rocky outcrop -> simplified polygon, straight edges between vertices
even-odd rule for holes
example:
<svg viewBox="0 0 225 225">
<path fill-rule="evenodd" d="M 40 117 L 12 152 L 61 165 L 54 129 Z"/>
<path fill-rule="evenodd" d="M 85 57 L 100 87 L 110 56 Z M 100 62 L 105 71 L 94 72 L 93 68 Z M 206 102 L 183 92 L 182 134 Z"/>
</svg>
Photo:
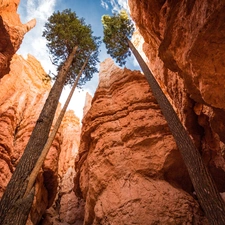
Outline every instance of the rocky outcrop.
<svg viewBox="0 0 225 225">
<path fill-rule="evenodd" d="M 24 35 L 31 29 L 35 26 L 36 22 L 35 20 L 32 20 L 25 24 L 22 24 L 18 15 L 17 12 L 18 5 L 20 1 L 18 0 L 8 1 L 10 0 L 2 0 L 0 3 L 0 34 L 1 32 L 0 39 L 0 78 L 9 72 L 9 65 L 11 60 L 13 56 L 19 48 L 19 47 L 22 42 Z"/>
<path fill-rule="evenodd" d="M 1 190 L 1 195 L 13 172 L 21 156 L 23 150 L 26 145 L 30 134 L 33 128 L 44 103 L 51 86 L 49 77 L 45 73 L 40 64 L 35 58 L 29 55 L 27 61 L 22 58 L 21 56 L 15 55 L 12 61 L 11 68 L 11 72 L 0 80 L 1 89 L 0 90 L 0 120 L 1 162 L 2 169 L 8 173 L 0 173 L 2 182 L 0 182 Z"/>
<path fill-rule="evenodd" d="M 0 81 L 1 88 L 0 91 L 0 166 L 1 170 L 0 177 L 0 199 L 21 156 L 26 145 L 47 97 L 51 87 L 50 77 L 46 74 L 38 61 L 33 56 L 29 55 L 26 61 L 21 56 L 15 55 L 12 60 L 10 69 L 10 73 L 3 77 Z M 78 201 L 73 192 L 74 163 L 79 142 L 80 126 L 78 118 L 71 112 L 67 112 L 66 116 L 59 131 L 58 132 L 38 177 L 36 184 L 36 189 L 35 197 L 29 219 L 28 224 L 36 224 L 42 217 L 46 210 L 55 202 L 55 198 L 60 196 L 61 200 L 61 206 L 56 217 L 63 220 L 67 218 L 71 221 L 72 217 L 68 216 L 73 208 L 77 206 L 76 201 Z M 57 113 L 59 113 L 60 105 Z"/>
<path fill-rule="evenodd" d="M 224 15 L 225 3 L 221 1 L 199 1 L 170 1 L 144 0 L 140 1 L 136 0 L 129 0 L 131 15 L 139 32 L 144 37 L 144 44 L 141 43 L 143 52 L 147 55 L 147 62 L 165 93 L 167 95 L 183 123 L 194 140 L 196 145 L 201 152 L 205 162 L 209 167 L 217 183 L 220 192 L 225 192 L 225 187 L 224 146 L 225 140 L 224 135 L 225 119 L 224 91 L 223 93 L 225 78 L 224 56 L 225 45 L 222 41 L 225 37 Z"/>
<path fill-rule="evenodd" d="M 31 28 L 35 26 L 35 19 L 23 25 L 17 13 L 16 13 L 19 1 L 8 1 L 4 0 L 0 2 L 0 29 L 1 33 L 0 40 L 0 79 L 0 114 L 0 199 L 21 156 L 50 90 L 51 86 L 50 78 L 45 72 L 40 64 L 33 56 L 29 55 L 26 61 L 20 56 L 14 55 L 21 43 L 24 36 Z M 44 216 L 45 225 L 62 221 L 63 223 L 74 224 L 77 219 L 82 220 L 82 202 L 77 199 L 73 191 L 74 162 L 79 143 L 80 127 L 79 121 L 73 112 L 67 112 L 66 116 L 59 131 L 58 132 L 37 179 L 35 187 L 35 197 L 29 218 L 26 224 L 36 224 L 40 221 L 47 209 L 53 204 L 56 208 L 50 208 Z M 73 215 L 75 207 L 77 211 L 77 215 Z M 59 105 L 57 113 L 61 110 Z M 51 218 L 49 224 L 47 218 Z"/>
<path fill-rule="evenodd" d="M 77 195 L 81 196 L 86 200 L 84 224 L 156 224 L 207 224 L 201 213 L 200 207 L 192 195 L 192 186 L 175 143 L 164 118 L 144 76 L 138 71 L 123 70 L 115 66 L 112 60 L 108 59 L 100 65 L 100 82 L 92 101 L 92 105 L 81 123 L 83 123 L 79 153 L 76 164 L 77 173 L 75 190 Z"/>
<path fill-rule="evenodd" d="M 89 110 L 91 106 L 92 98 L 92 97 L 87 91 L 85 101 L 83 109 L 83 118 Z"/>
<path fill-rule="evenodd" d="M 27 60 L 24 60 L 21 56 L 15 55 L 12 60 L 10 69 L 10 73 L 5 76 L 1 79 L 0 102 L 0 129 L 1 163 L 0 163 L 2 170 L 0 177 L 2 182 L 0 182 L 1 190 L 1 197 L 20 158 L 27 143 L 31 133 L 51 87 L 49 76 L 45 73 L 40 64 L 35 58 L 29 55 Z M 36 192 L 30 219 L 35 222 L 39 220 L 47 207 L 53 202 L 57 189 L 57 160 L 60 148 L 61 137 L 57 135 L 49 154 L 54 156 L 47 159 L 43 170 L 39 175 L 36 185 Z"/>
</svg>

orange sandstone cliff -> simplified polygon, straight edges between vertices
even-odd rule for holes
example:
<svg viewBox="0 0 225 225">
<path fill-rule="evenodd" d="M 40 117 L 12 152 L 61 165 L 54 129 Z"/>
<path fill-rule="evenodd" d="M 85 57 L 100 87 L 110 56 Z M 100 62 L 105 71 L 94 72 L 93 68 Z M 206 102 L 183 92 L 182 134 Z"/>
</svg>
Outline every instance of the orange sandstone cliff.
<svg viewBox="0 0 225 225">
<path fill-rule="evenodd" d="M 0 3 L 0 32 L 1 30 L 0 39 L 0 78 L 9 72 L 9 68 L 10 62 L 12 57 L 19 48 L 19 47 L 22 42 L 24 36 L 28 31 L 34 27 L 36 23 L 35 19 L 32 20 L 25 24 L 22 24 L 20 20 L 19 16 L 16 11 L 17 11 L 17 8 L 20 1 L 18 0 L 1 0 Z"/>
<path fill-rule="evenodd" d="M 140 72 L 120 69 L 109 59 L 101 64 L 99 85 L 90 105 L 91 99 L 88 95 L 84 111 L 85 116 L 82 122 L 83 126 L 81 132 L 79 121 L 71 111 L 67 112 L 36 183 L 35 199 L 27 224 L 40 224 L 44 225 L 119 224 L 208 224 L 199 205 L 185 167 L 167 125 L 144 77 Z M 186 1 L 129 0 L 131 15 L 136 24 L 137 30 L 134 37 L 134 43 L 143 54 L 146 61 L 193 139 L 215 180 L 220 192 L 225 192 L 225 174 L 224 159 L 225 139 L 224 132 L 225 124 L 224 81 L 225 67 L 223 62 L 225 49 L 224 41 L 225 36 L 224 17 L 225 2 L 219 0 L 211 1 L 204 0 Z M 2 0 L 0 4 L 0 78 L 0 123 L 0 198 L 18 162 L 51 87 L 49 78 L 35 58 L 29 55 L 26 61 L 20 56 L 14 55 L 21 43 L 25 33 L 35 25 L 35 20 L 22 25 L 16 12 L 19 1 Z M 77 155 L 76 164 L 74 162 Z"/>
<path fill-rule="evenodd" d="M 76 164 L 77 175 L 75 179 L 75 191 L 77 195 L 82 197 L 86 200 L 85 209 L 84 224 L 208 224 L 201 211 L 182 160 L 158 106 L 145 80 L 140 73 L 117 69 L 109 60 L 101 65 L 99 86 L 92 101 L 92 105 L 83 120 L 80 148 Z M 129 0 L 131 15 L 136 25 L 137 30 L 134 38 L 134 43 L 142 52 L 146 61 L 198 148 L 215 181 L 220 192 L 225 192 L 224 131 L 225 126 L 224 89 L 225 77 L 224 54 L 225 46 L 223 41 L 225 37 L 224 16 L 225 3 L 221 1 L 185 1 Z"/>
<path fill-rule="evenodd" d="M 4 0 L 0 2 L 0 80 L 1 89 L 0 87 L 0 199 L 21 156 L 43 106 L 50 90 L 51 86 L 50 78 L 45 72 L 40 64 L 33 56 L 29 55 L 27 61 L 20 56 L 14 55 L 21 43 L 24 36 L 35 24 L 35 20 L 32 20 L 26 24 L 22 24 L 16 11 L 19 3 L 18 0 L 11 1 Z M 27 224 L 37 224 L 42 219 L 48 224 L 61 222 L 71 224 L 78 219 L 82 220 L 83 216 L 82 211 L 83 208 L 79 209 L 78 204 L 82 205 L 82 201 L 79 202 L 73 191 L 74 163 L 79 144 L 80 128 L 79 120 L 72 111 L 67 112 L 37 179 L 35 196 L 32 208 Z M 77 208 L 77 217 L 72 214 L 74 208 Z M 60 104 L 57 113 L 58 115 L 60 108 Z M 50 209 L 46 211 L 50 207 Z"/>
<path fill-rule="evenodd" d="M 33 56 L 28 56 L 28 60 L 24 60 L 21 56 L 15 55 L 12 60 L 9 74 L 5 75 L 0 81 L 1 86 L 0 93 L 0 128 L 1 164 L 0 162 L 2 173 L 0 175 L 1 196 L 22 154 L 34 126 L 50 89 L 51 87 L 49 78 L 46 74 L 37 60 Z M 33 209 L 32 207 L 31 220 L 34 221 L 38 221 L 48 205 L 52 202 L 56 194 L 57 186 L 57 161 L 53 158 L 45 161 L 45 170 L 40 175 L 36 187 L 36 194 Z M 49 154 L 55 154 L 57 159 L 59 152 L 60 138 L 58 134 Z M 46 185 L 47 180 L 43 177 L 48 177 L 51 182 L 51 189 Z"/>
<path fill-rule="evenodd" d="M 51 87 L 50 78 L 44 71 L 39 63 L 33 56 L 29 55 L 26 61 L 21 56 L 15 55 L 12 60 L 9 74 L 5 75 L 0 81 L 1 88 L 0 91 L 0 179 L 0 198 L 21 156 L 43 106 Z M 61 220 L 66 220 L 71 211 L 70 210 L 74 202 L 78 201 L 73 191 L 73 179 L 75 171 L 74 166 L 74 162 L 79 143 L 80 129 L 79 119 L 74 115 L 73 111 L 67 112 L 50 150 L 37 180 L 35 198 L 29 219 L 34 225 L 40 220 L 48 207 L 57 201 L 60 206 L 56 211 L 52 212 L 51 216 Z M 73 220 L 70 217 L 69 221 Z"/>
<path fill-rule="evenodd" d="M 47 97 L 51 87 L 50 77 L 45 72 L 37 60 L 33 56 L 29 55 L 27 61 L 20 56 L 14 55 L 21 43 L 24 36 L 35 24 L 35 20 L 32 20 L 26 24 L 22 24 L 16 11 L 20 1 L 9 1 L 3 0 L 0 3 L 0 80 L 1 89 L 0 87 L 0 199 L 22 154 L 30 135 Z M 36 192 L 31 212 L 27 224 L 36 224 L 42 219 L 48 222 L 50 217 L 50 221 L 56 224 L 56 221 L 71 224 L 78 219 L 82 220 L 83 216 L 82 212 L 83 206 L 80 210 L 77 204 L 82 205 L 82 201 L 79 202 L 73 191 L 74 163 L 79 144 L 80 128 L 79 120 L 72 111 L 67 112 L 46 159 L 36 182 Z M 77 208 L 77 217 L 72 214 L 74 208 Z M 53 207 L 46 211 L 53 203 Z M 57 112 L 58 115 L 60 107 Z"/>
<path fill-rule="evenodd" d="M 146 55 L 148 64 L 165 93 L 171 101 L 181 120 L 194 140 L 200 151 L 205 162 L 209 167 L 218 186 L 220 192 L 225 192 L 225 164 L 224 157 L 225 139 L 224 135 L 225 121 L 224 87 L 225 79 L 225 68 L 224 64 L 225 50 L 225 33 L 224 18 L 225 2 L 220 0 L 210 1 L 205 0 L 189 1 L 180 0 L 182 1 L 132 0 L 128 0 L 132 18 L 136 25 L 138 31 L 144 40 L 144 44 L 135 43 Z"/>
<path fill-rule="evenodd" d="M 86 200 L 84 224 L 162 224 L 203 224 L 207 224 L 197 202 L 191 194 L 193 190 L 186 170 L 175 143 L 164 118 L 144 76 L 140 72 L 117 68 L 110 58 L 101 64 L 99 78 L 100 82 L 93 99 L 91 107 L 84 118 L 83 123 L 79 153 L 76 164 L 77 173 L 75 190 L 78 196 L 82 196 Z"/>
<path fill-rule="evenodd" d="M 61 151 L 60 155 L 58 159 L 58 182 L 57 194 L 55 198 L 54 202 L 51 208 L 46 211 L 43 217 L 41 225 L 48 225 L 52 224 L 57 225 L 81 225 L 83 221 L 84 213 L 84 201 L 76 196 L 73 190 L 74 184 L 75 170 L 75 166 L 74 162 L 77 155 L 80 141 L 80 123 L 79 119 L 75 116 L 73 111 L 69 110 L 71 111 L 67 111 L 60 128 L 61 138 Z M 48 157 L 51 158 L 51 155 Z M 51 182 L 48 183 L 51 185 Z"/>
</svg>

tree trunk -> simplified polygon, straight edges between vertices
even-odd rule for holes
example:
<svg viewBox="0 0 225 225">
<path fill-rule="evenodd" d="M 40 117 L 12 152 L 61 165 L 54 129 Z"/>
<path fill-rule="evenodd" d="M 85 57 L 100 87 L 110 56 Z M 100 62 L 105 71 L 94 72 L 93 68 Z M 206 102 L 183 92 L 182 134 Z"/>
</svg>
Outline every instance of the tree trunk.
<svg viewBox="0 0 225 225">
<path fill-rule="evenodd" d="M 16 224 L 18 225 L 21 225 L 26 224 L 28 217 L 32 204 L 34 196 L 35 190 L 34 192 L 34 187 L 31 192 L 24 198 L 16 202 L 16 203 L 12 209 L 8 211 L 8 214 L 4 221 L 4 225 L 14 225 L 16 220 Z"/>
<path fill-rule="evenodd" d="M 57 132 L 59 128 L 64 116 L 71 99 L 76 88 L 79 80 L 82 74 L 85 67 L 88 62 L 89 57 L 88 57 L 82 67 L 79 73 L 66 101 L 54 125 L 52 132 L 51 132 L 49 137 L 35 166 L 32 171 L 28 180 L 29 180 L 26 191 L 24 195 L 25 199 L 30 192 L 33 186 L 37 176 L 42 166 L 50 148 Z"/>
<path fill-rule="evenodd" d="M 78 47 L 76 46 L 66 60 L 64 64 L 58 74 L 58 76 L 51 90 L 42 110 L 34 128 L 30 138 L 22 156 L 8 184 L 0 202 L 0 224 L 4 225 L 6 221 L 10 221 L 10 212 L 14 210 L 17 206 L 19 201 L 23 198 L 27 185 L 29 176 L 37 161 L 42 151 L 47 140 L 57 107 L 60 96 L 66 79 L 67 73 L 73 60 L 75 54 Z M 10 224 L 18 225 L 19 224 L 17 220 Z M 24 214 L 22 206 L 19 213 Z"/>
<path fill-rule="evenodd" d="M 215 184 L 204 163 L 198 150 L 180 121 L 176 113 L 170 103 L 161 89 L 147 65 L 142 58 L 131 42 L 131 41 L 127 39 L 129 46 L 137 60 L 144 74 L 159 105 L 173 135 L 181 154 L 185 164 L 187 168 L 195 190 L 196 194 L 201 205 L 210 224 L 215 225 L 225 225 L 225 204 Z"/>
</svg>

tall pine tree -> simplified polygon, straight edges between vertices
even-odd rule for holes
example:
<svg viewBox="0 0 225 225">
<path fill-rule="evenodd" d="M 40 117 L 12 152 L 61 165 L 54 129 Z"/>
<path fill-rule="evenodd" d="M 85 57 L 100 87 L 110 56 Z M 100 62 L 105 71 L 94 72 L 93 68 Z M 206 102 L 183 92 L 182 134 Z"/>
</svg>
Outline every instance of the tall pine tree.
<svg viewBox="0 0 225 225">
<path fill-rule="evenodd" d="M 72 84 L 76 78 L 87 56 L 92 52 L 92 57 L 88 65 L 89 70 L 84 75 L 81 80 L 81 85 L 92 78 L 93 73 L 97 71 L 95 66 L 98 61 L 98 54 L 99 38 L 92 35 L 92 31 L 90 26 L 85 24 L 84 18 L 79 19 L 76 14 L 69 9 L 67 9 L 61 12 L 56 12 L 51 16 L 49 18 L 42 36 L 47 38 L 49 51 L 52 56 L 54 64 L 58 66 L 58 72 L 53 86 L 46 101 L 30 137 L 29 141 L 6 189 L 0 202 L 0 224 L 22 225 L 26 224 L 27 218 L 33 201 L 34 191 L 32 188 L 31 192 L 24 196 L 31 173 L 47 141 L 50 130 L 59 100 L 64 84 Z"/>
</svg>

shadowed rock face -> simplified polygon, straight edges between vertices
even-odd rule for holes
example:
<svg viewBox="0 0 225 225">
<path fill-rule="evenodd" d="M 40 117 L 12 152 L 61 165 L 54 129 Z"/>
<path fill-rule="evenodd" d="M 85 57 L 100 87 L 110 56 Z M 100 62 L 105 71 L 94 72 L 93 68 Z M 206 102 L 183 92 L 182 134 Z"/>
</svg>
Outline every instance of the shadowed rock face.
<svg viewBox="0 0 225 225">
<path fill-rule="evenodd" d="M 186 191 L 191 192 L 191 185 L 186 171 L 172 136 L 162 115 L 158 105 L 151 92 L 148 83 L 142 74 L 137 71 L 131 71 L 127 69 L 120 69 L 113 64 L 112 60 L 109 59 L 101 64 L 100 75 L 100 82 L 92 102 L 92 106 L 82 121 L 83 125 L 82 129 L 79 156 L 76 163 L 78 174 L 75 182 L 79 182 L 76 188 L 76 192 L 83 196 L 86 202 L 85 209 L 85 224 L 177 224 L 188 223 L 193 224 L 193 221 L 198 221 L 199 224 L 207 224 L 201 216 L 198 204 L 193 197 L 182 190 L 182 185 Z"/>
<path fill-rule="evenodd" d="M 36 25 L 36 21 L 32 20 L 25 24 L 22 24 L 20 20 L 19 16 L 17 13 L 17 9 L 19 2 L 19 0 L 15 0 L 11 1 L 7 0 L 2 0 L 0 3 L 0 34 L 1 32 L 0 39 L 0 78 L 4 76 L 5 74 L 9 73 L 9 68 L 10 62 L 13 56 L 19 48 L 25 34 Z"/>
<path fill-rule="evenodd" d="M 180 118 L 194 140 L 196 145 L 201 152 L 206 164 L 208 165 L 217 183 L 220 192 L 225 192 L 225 175 L 224 148 L 225 138 L 224 134 L 225 122 L 225 105 L 224 98 L 225 68 L 224 64 L 225 52 L 225 43 L 222 41 L 225 37 L 224 13 L 225 7 L 225 2 L 217 0 L 215 1 L 200 0 L 194 1 L 182 1 L 129 0 L 131 15 L 136 24 L 138 30 L 144 39 L 144 44 L 140 46 L 137 41 L 135 44 L 144 52 L 147 57 L 147 62 L 165 93 L 169 98 Z"/>
<path fill-rule="evenodd" d="M 66 114 L 64 118 L 60 128 L 61 140 L 61 150 L 60 155 L 58 161 L 58 179 L 59 183 L 56 197 L 52 206 L 45 213 L 42 220 L 41 225 L 48 225 L 52 224 L 63 225 L 81 225 L 83 221 L 84 213 L 84 204 L 83 200 L 77 198 L 73 190 L 74 184 L 73 180 L 75 175 L 75 166 L 74 162 L 78 152 L 78 148 L 80 141 L 80 123 L 79 119 L 75 116 L 73 111 L 69 110 Z"/>
</svg>

